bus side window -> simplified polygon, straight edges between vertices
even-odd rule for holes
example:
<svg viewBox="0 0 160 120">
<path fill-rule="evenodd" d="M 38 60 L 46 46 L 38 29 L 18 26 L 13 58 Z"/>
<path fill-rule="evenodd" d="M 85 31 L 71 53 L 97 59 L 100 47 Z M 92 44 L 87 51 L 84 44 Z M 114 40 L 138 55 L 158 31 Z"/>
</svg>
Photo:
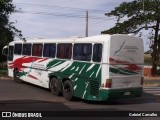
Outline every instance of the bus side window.
<svg viewBox="0 0 160 120">
<path fill-rule="evenodd" d="M 32 56 L 36 56 L 41 57 L 42 56 L 42 52 L 43 44 L 33 44 L 32 51 Z"/>
<path fill-rule="evenodd" d="M 22 54 L 25 55 L 26 55 L 30 56 L 31 54 L 31 44 L 23 44 L 23 50 Z"/>
<path fill-rule="evenodd" d="M 68 43 L 63 44 L 65 43 L 60 43 L 59 45 L 58 43 L 57 50 L 57 58 L 66 59 L 71 59 L 72 53 L 72 44 Z"/>
<path fill-rule="evenodd" d="M 92 44 L 82 44 L 76 43 L 75 45 L 74 43 L 73 57 L 74 60 L 91 61 L 92 48 Z"/>
<path fill-rule="evenodd" d="M 14 53 L 14 54 L 21 55 L 22 49 L 22 44 L 15 44 Z"/>
<path fill-rule="evenodd" d="M 94 44 L 93 53 L 93 62 L 101 62 L 102 54 L 102 44 Z"/>
<path fill-rule="evenodd" d="M 9 61 L 13 61 L 13 51 L 14 47 L 13 46 L 9 46 L 8 59 Z"/>
<path fill-rule="evenodd" d="M 55 58 L 56 48 L 56 44 L 47 43 L 45 44 L 44 45 L 43 57 L 46 57 Z"/>
</svg>

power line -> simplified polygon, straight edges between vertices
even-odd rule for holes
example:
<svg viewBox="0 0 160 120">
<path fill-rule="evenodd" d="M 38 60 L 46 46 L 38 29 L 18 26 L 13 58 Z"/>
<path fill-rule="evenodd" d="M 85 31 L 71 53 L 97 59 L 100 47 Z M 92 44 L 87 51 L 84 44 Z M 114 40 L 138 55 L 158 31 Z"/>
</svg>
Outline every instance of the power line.
<svg viewBox="0 0 160 120">
<path fill-rule="evenodd" d="M 46 15 L 57 16 L 68 17 L 81 18 L 87 18 L 85 16 L 70 14 L 54 13 L 44 12 L 30 11 L 19 11 L 17 10 L 14 12 L 19 13 L 26 13 L 33 14 Z M 89 19 L 94 19 L 107 20 L 113 20 L 113 18 L 107 19 L 102 17 L 90 16 L 89 15 Z"/>
<path fill-rule="evenodd" d="M 74 11 L 77 10 L 82 11 L 86 11 L 86 9 L 79 8 L 69 7 L 54 6 L 56 5 L 52 6 L 54 5 L 44 5 L 36 4 L 22 3 L 16 3 L 16 4 L 24 6 L 35 7 L 42 8 L 42 7 L 46 9 L 46 8 L 49 9 L 57 8 L 62 10 L 63 9 L 68 9 L 73 11 L 74 9 Z M 55 13 L 43 12 L 29 11 L 21 11 L 24 13 L 36 14 L 47 15 L 58 16 L 71 17 L 80 18 L 84 18 L 84 16 L 69 14 Z M 105 12 L 105 11 L 93 9 L 87 9 L 88 12 L 88 10 L 93 12 L 89 12 L 91 13 L 100 13 L 105 14 L 101 12 Z M 88 18 L 92 19 L 96 19 L 107 20 L 109 20 L 103 17 L 92 16 Z"/>
<path fill-rule="evenodd" d="M 91 11 L 97 13 L 104 13 L 107 11 L 102 10 L 90 9 L 86 9 L 71 7 L 65 7 L 59 6 L 53 5 L 55 6 L 51 5 L 45 5 L 37 4 L 23 3 L 17 3 L 15 4 L 24 6 L 35 7 L 42 7 L 50 9 L 56 8 L 63 9 L 69 9 L 74 10 L 87 11 L 85 10 Z"/>
<path fill-rule="evenodd" d="M 104 2 L 101 2 L 99 0 L 97 0 L 98 2 L 96 2 L 92 0 L 92 2 L 90 2 L 88 1 L 86 2 L 86 0 L 78 0 L 78 1 L 76 1 L 74 0 L 74 2 L 71 2 L 71 1 L 67 1 L 67 3 L 70 2 L 70 3 L 84 3 L 89 5 L 104 6 L 106 7 L 106 5 L 115 5 L 115 3 L 117 3 L 117 1 L 113 1 L 109 3 L 107 1 L 105 3 Z M 54 0 L 55 3 L 62 3 L 62 2 L 59 2 L 60 0 L 58 0 L 58 2 L 55 2 L 56 0 Z M 61 1 L 63 1 L 63 3 L 66 2 L 66 1 L 62 0 Z M 80 1 L 82 1 L 80 2 Z M 126 1 L 127 1 L 127 0 Z M 121 2 L 121 1 L 120 2 Z"/>
</svg>

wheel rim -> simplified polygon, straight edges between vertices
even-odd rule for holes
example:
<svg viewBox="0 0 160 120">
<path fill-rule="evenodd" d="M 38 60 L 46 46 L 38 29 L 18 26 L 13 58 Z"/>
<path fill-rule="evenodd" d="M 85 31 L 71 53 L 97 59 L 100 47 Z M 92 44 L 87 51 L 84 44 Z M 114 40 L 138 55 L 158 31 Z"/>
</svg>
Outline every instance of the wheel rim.
<svg viewBox="0 0 160 120">
<path fill-rule="evenodd" d="M 71 92 L 71 88 L 67 85 L 65 85 L 64 90 L 66 93 L 70 93 Z"/>
<path fill-rule="evenodd" d="M 73 100 L 73 94 L 72 83 L 69 81 L 65 81 L 64 84 L 63 93 L 64 91 L 63 96 L 68 100 Z"/>
<path fill-rule="evenodd" d="M 58 85 L 56 81 L 52 81 L 51 84 L 51 88 L 55 93 L 57 91 L 57 87 Z"/>
<path fill-rule="evenodd" d="M 15 74 L 15 79 L 18 80 L 19 79 L 18 72 L 16 69 Z"/>
</svg>

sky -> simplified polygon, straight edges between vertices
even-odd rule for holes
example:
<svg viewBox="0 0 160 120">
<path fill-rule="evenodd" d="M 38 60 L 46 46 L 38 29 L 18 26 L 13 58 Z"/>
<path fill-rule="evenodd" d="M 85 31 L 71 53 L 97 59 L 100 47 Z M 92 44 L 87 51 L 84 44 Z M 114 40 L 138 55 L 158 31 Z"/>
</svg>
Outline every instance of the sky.
<svg viewBox="0 0 160 120">
<path fill-rule="evenodd" d="M 119 5 L 123 2 L 128 2 L 133 0 L 44 0 L 13 0 L 13 3 L 16 7 L 16 12 L 13 13 L 10 17 L 10 21 L 15 22 L 15 24 L 16 28 L 22 31 L 23 37 L 27 39 L 42 38 L 58 38 L 81 37 L 85 37 L 86 23 L 86 11 L 88 11 L 88 36 L 100 35 L 101 31 L 106 30 L 114 26 L 116 22 L 116 18 L 114 17 L 109 17 L 105 16 L 105 13 L 109 12 Z M 144 45 L 145 51 L 148 50 L 147 33 L 142 36 L 144 40 Z"/>
</svg>

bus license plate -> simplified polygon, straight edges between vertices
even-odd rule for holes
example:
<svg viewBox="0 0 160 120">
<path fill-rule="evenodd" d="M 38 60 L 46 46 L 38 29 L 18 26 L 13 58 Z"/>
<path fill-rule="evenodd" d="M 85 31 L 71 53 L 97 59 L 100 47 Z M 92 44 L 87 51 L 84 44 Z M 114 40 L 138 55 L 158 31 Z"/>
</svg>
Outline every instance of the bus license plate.
<svg viewBox="0 0 160 120">
<path fill-rule="evenodd" d="M 130 95 L 130 92 L 124 92 L 125 97 L 126 96 Z"/>
</svg>

